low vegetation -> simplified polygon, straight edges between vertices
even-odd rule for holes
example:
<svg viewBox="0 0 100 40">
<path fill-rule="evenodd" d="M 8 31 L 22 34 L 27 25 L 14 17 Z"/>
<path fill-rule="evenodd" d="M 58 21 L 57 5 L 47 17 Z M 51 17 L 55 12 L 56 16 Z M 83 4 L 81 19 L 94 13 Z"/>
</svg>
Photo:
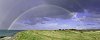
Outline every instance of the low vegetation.
<svg viewBox="0 0 100 40">
<path fill-rule="evenodd" d="M 84 31 L 70 30 L 30 30 L 28 31 L 23 31 L 18 33 L 14 36 L 13 40 L 100 40 L 100 31 Z"/>
</svg>

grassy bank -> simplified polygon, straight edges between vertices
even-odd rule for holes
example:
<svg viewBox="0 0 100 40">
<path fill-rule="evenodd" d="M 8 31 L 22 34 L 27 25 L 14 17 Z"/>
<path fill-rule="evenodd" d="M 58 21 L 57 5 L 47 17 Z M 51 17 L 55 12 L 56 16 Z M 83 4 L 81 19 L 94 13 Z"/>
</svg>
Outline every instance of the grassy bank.
<svg viewBox="0 0 100 40">
<path fill-rule="evenodd" d="M 42 31 L 38 30 L 39 31 L 33 30 L 35 31 L 30 30 L 32 31 L 23 31 L 18 33 L 14 36 L 13 40 L 100 40 L 100 31 L 79 31 L 67 30 L 63 30 L 57 31 L 59 30 L 51 31 L 46 30 Z"/>
</svg>

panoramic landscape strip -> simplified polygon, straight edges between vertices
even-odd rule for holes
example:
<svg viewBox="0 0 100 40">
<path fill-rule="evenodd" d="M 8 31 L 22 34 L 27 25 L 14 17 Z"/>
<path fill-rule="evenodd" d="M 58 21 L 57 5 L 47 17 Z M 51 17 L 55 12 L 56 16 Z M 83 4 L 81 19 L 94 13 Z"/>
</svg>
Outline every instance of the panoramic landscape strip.
<svg viewBox="0 0 100 40">
<path fill-rule="evenodd" d="M 76 30 L 70 29 L 72 30 L 32 30 L 22 31 L 18 32 L 12 36 L 8 37 L 9 36 L 2 36 L 0 39 L 1 40 L 100 40 L 100 31 L 98 30 Z"/>
</svg>

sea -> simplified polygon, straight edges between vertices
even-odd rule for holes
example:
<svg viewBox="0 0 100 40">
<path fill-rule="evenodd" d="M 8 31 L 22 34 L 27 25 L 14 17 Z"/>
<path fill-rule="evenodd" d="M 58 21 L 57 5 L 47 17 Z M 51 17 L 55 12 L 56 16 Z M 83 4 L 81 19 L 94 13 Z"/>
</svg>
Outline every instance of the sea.
<svg viewBox="0 0 100 40">
<path fill-rule="evenodd" d="M 0 30 L 0 36 L 13 36 L 17 33 L 23 31 L 21 30 Z"/>
</svg>

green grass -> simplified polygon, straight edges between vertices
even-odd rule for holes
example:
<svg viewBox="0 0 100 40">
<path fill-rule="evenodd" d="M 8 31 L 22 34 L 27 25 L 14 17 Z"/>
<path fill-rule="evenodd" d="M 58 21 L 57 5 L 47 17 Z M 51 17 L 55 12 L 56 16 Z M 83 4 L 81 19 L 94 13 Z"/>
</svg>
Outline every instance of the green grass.
<svg viewBox="0 0 100 40">
<path fill-rule="evenodd" d="M 100 40 L 100 31 L 81 31 L 83 32 L 78 31 L 68 30 L 62 30 L 64 31 L 60 30 L 61 31 L 57 30 L 50 30 L 52 31 L 44 30 L 45 31 L 41 30 L 43 31 L 37 30 L 29 30 L 31 31 L 26 31 L 20 32 L 15 35 L 13 40 Z"/>
</svg>

